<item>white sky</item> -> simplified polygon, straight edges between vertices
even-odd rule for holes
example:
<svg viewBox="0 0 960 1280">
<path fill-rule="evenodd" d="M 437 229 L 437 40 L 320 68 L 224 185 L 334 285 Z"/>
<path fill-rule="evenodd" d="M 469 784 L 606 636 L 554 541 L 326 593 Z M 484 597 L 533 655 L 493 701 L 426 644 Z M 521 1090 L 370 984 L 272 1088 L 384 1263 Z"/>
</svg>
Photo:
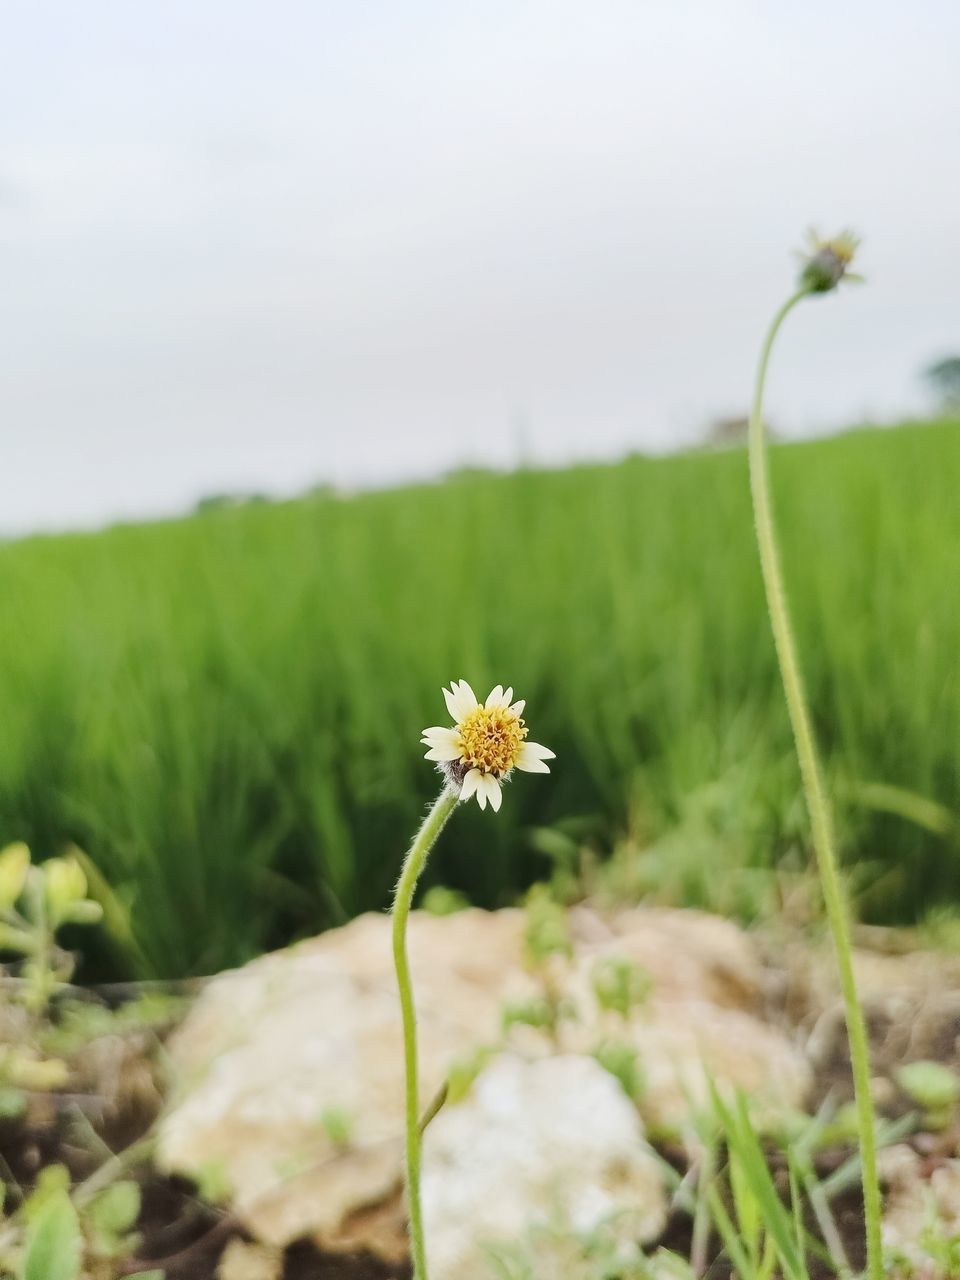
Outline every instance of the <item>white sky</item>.
<svg viewBox="0 0 960 1280">
<path fill-rule="evenodd" d="M 237 489 L 291 492 L 315 482 L 376 483 L 440 471 L 458 462 L 555 461 L 677 446 L 695 439 L 713 416 L 744 411 L 760 328 L 792 280 L 791 251 L 811 221 L 827 231 L 850 223 L 862 232 L 869 287 L 811 303 L 795 317 L 775 367 L 770 415 L 786 433 L 801 434 L 870 414 L 887 418 L 925 403 L 917 369 L 960 346 L 960 9 L 954 1 L 561 0 L 393 0 L 201 0 L 145 4 L 122 0 L 0 0 L 0 530 L 59 527 L 179 509 L 204 492 Z"/>
</svg>

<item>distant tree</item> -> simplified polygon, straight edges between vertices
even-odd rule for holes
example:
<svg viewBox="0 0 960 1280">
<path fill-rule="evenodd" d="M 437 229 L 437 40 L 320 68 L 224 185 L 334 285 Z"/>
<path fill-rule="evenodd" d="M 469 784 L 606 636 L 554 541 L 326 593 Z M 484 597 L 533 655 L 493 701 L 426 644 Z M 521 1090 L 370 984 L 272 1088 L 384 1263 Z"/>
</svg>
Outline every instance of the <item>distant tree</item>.
<svg viewBox="0 0 960 1280">
<path fill-rule="evenodd" d="M 728 448 L 746 446 L 749 432 L 749 418 L 746 414 L 715 419 L 708 429 L 705 442 L 710 448 Z M 774 429 L 767 423 L 766 430 L 768 439 L 775 440 L 779 437 Z"/>
<path fill-rule="evenodd" d="M 923 376 L 938 397 L 944 409 L 951 411 L 960 410 L 960 354 L 938 360 L 926 368 Z"/>
<path fill-rule="evenodd" d="M 198 514 L 229 508 L 236 508 L 269 503 L 271 499 L 266 495 L 258 493 L 216 493 L 203 496 L 195 503 L 194 512 Z"/>
</svg>

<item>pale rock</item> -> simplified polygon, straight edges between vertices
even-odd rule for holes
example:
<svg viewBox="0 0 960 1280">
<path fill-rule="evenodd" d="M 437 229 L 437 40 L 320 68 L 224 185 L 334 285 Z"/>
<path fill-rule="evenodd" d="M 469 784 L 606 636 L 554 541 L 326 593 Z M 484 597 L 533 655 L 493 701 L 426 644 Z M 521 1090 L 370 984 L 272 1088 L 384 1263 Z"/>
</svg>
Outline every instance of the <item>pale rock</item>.
<svg viewBox="0 0 960 1280">
<path fill-rule="evenodd" d="M 284 1264 L 281 1251 L 275 1247 L 246 1242 L 240 1239 L 233 1239 L 227 1245 L 221 1257 L 217 1272 L 217 1280 L 281 1280 Z"/>
<path fill-rule="evenodd" d="M 638 963 L 650 976 L 657 996 L 666 1001 L 698 1000 L 719 1006 L 758 1012 L 764 997 L 765 973 L 756 949 L 747 934 L 733 922 L 701 911 L 650 907 L 627 908 L 605 916 L 586 905 L 569 910 L 569 926 L 576 946 L 577 958 L 587 965 L 606 955 L 620 956 Z"/>
<path fill-rule="evenodd" d="M 645 1149 L 643 1129 L 636 1112 L 612 1077 L 589 1057 L 566 1055 L 530 1061 L 505 1053 L 480 1075 L 466 1101 L 444 1109 L 428 1128 L 424 1141 L 422 1191 L 428 1261 L 433 1274 L 465 1280 L 490 1280 L 489 1244 L 522 1242 L 531 1230 L 560 1220 L 575 1233 L 586 1233 L 608 1223 L 625 1258 L 661 1233 L 666 1220 L 667 1202 L 662 1177 L 653 1156 Z M 540 1238 L 537 1245 L 538 1280 L 564 1280 L 559 1258 L 551 1262 L 549 1242 Z"/>
<path fill-rule="evenodd" d="M 960 1038 L 956 1030 L 960 1016 L 960 957 L 943 950 L 873 951 L 861 947 L 855 950 L 853 958 L 859 996 L 867 1014 L 870 1027 L 875 1061 L 886 1067 L 921 1058 L 943 1058 L 945 1049 L 960 1057 Z M 813 1062 L 827 1062 L 845 1052 L 846 1036 L 844 1010 L 832 951 L 825 947 L 813 951 L 804 943 L 796 943 L 786 951 L 786 966 L 797 1007 L 797 1021 L 805 1020 L 810 1028 L 807 1050 Z M 890 941 L 890 931 L 874 931 L 878 941 Z"/>
<path fill-rule="evenodd" d="M 903 1144 L 879 1152 L 879 1171 L 886 1190 L 882 1226 L 884 1251 L 905 1269 L 904 1274 L 923 1276 L 925 1280 L 954 1280 L 954 1274 L 938 1266 L 926 1247 L 932 1231 L 942 1240 L 956 1239 L 960 1234 L 960 1160 L 947 1160 L 925 1175 L 924 1162 L 914 1150 Z"/>
<path fill-rule="evenodd" d="M 760 1018 L 764 1001 L 765 973 L 748 936 L 732 922 L 698 911 L 637 908 L 620 912 L 604 921 L 586 908 L 576 908 L 569 913 L 576 948 L 563 988 L 580 1012 L 580 1019 L 562 1026 L 561 1044 L 572 1051 L 590 1052 L 603 1037 L 631 1045 L 636 1051 L 646 1082 L 642 1111 L 652 1129 L 675 1129 L 690 1117 L 691 1110 L 709 1103 L 711 1079 L 723 1089 L 741 1088 L 772 1108 L 801 1108 L 812 1084 L 812 1071 L 803 1053 L 783 1032 Z M 651 998 L 627 1020 L 598 1007 L 592 988 L 592 974 L 598 962 L 612 957 L 629 959 L 647 971 L 652 983 Z"/>
<path fill-rule="evenodd" d="M 205 989 L 168 1048 L 180 1084 L 173 1104 L 159 1126 L 160 1167 L 191 1175 L 212 1161 L 223 1165 L 234 1193 L 233 1209 L 259 1239 L 281 1245 L 308 1233 L 330 1250 L 368 1246 L 387 1257 L 401 1256 L 406 1248 L 400 1199 L 403 1115 L 402 1043 L 388 917 L 370 914 L 317 938 L 218 977 Z M 439 1090 L 454 1059 L 478 1044 L 498 1037 L 502 1002 L 529 996 L 533 987 L 522 966 L 523 913 L 516 911 L 493 913 L 470 910 L 445 919 L 415 912 L 410 924 L 409 949 L 415 977 L 423 1106 Z M 348 1118 L 352 1129 L 349 1148 L 342 1150 L 325 1134 L 323 1115 L 331 1110 Z"/>
<path fill-rule="evenodd" d="M 224 1168 L 233 1189 L 232 1209 L 258 1239 L 279 1246 L 306 1234 L 331 1251 L 368 1248 L 388 1258 L 401 1257 L 406 1245 L 401 1197 L 403 1106 L 402 1044 L 388 916 L 367 914 L 349 925 L 211 980 L 168 1046 L 178 1086 L 159 1127 L 159 1159 L 163 1169 L 191 1176 L 213 1161 Z M 580 1020 L 563 1025 L 558 1047 L 530 1028 L 516 1028 L 510 1043 L 529 1057 L 555 1053 L 590 1054 L 605 1037 L 635 1045 L 648 1084 L 643 1114 L 652 1127 L 680 1127 L 707 1094 L 707 1073 L 724 1085 L 774 1095 L 783 1106 L 801 1106 L 810 1078 L 806 1062 L 784 1033 L 761 1020 L 765 975 L 749 938 L 734 925 L 699 912 L 636 909 L 605 916 L 584 907 L 569 913 L 575 955 L 550 967 L 560 992 L 577 1002 Z M 408 938 L 419 1024 L 422 1108 L 434 1097 L 454 1062 L 501 1038 L 502 1006 L 536 996 L 539 984 L 524 966 L 524 912 L 470 910 L 442 918 L 413 912 Z M 597 1008 L 589 976 L 599 958 L 624 955 L 642 965 L 652 977 L 652 998 L 626 1022 Z M 350 1142 L 339 1145 L 324 1123 L 325 1112 L 350 1121 Z"/>
</svg>

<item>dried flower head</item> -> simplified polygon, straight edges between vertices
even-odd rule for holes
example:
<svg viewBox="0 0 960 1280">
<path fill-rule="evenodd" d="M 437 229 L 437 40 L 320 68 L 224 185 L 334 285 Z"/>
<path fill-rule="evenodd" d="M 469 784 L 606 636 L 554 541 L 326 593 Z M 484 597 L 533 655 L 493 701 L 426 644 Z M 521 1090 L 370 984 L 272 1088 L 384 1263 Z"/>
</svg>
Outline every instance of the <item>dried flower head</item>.
<svg viewBox="0 0 960 1280">
<path fill-rule="evenodd" d="M 808 248 L 800 254 L 802 263 L 800 283 L 812 292 L 827 292 L 833 290 L 845 278 L 852 281 L 859 281 L 861 277 L 850 274 L 849 269 L 860 242 L 855 234 L 847 229 L 829 240 L 821 237 L 812 229 L 808 235 Z"/>
<path fill-rule="evenodd" d="M 555 758 L 555 753 L 537 743 L 527 741 L 528 730 L 522 715 L 525 701 L 511 702 L 514 690 L 497 685 L 482 705 L 466 681 L 453 681 L 449 690 L 442 689 L 447 708 L 455 723 L 453 727 L 432 727 L 425 729 L 421 741 L 429 748 L 424 757 L 437 762 L 452 784 L 460 788 L 461 800 L 476 795 L 480 808 L 485 808 L 488 799 L 495 812 L 500 809 L 502 797 L 500 785 L 515 768 L 529 772 L 549 773 L 545 760 Z"/>
</svg>

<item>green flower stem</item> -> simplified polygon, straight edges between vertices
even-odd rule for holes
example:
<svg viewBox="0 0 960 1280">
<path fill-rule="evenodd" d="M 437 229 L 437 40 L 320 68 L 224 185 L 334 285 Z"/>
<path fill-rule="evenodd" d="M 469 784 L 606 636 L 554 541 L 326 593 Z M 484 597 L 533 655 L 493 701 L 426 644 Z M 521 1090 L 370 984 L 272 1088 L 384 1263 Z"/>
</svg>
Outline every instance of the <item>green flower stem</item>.
<svg viewBox="0 0 960 1280">
<path fill-rule="evenodd" d="M 416 1017 L 406 941 L 406 927 L 417 882 L 433 846 L 459 799 L 459 791 L 448 784 L 443 789 L 427 815 L 407 854 L 395 893 L 393 909 L 393 952 L 400 999 L 404 1042 L 405 1074 L 406 1164 L 408 1208 L 414 1280 L 427 1280 L 427 1273 L 420 1192 L 421 1145 Z"/>
<path fill-rule="evenodd" d="M 881 1204 L 876 1157 L 875 1126 L 867 1033 L 854 975 L 848 907 L 839 876 L 832 820 L 803 686 L 788 612 L 772 514 L 765 435 L 762 416 L 765 379 L 772 346 L 785 317 L 812 290 L 803 288 L 787 300 L 774 317 L 761 350 L 749 427 L 749 464 L 758 543 L 769 614 L 811 822 L 812 835 L 827 914 L 833 938 L 844 1003 L 857 1108 L 867 1243 L 867 1273 L 871 1280 L 882 1280 Z"/>
</svg>

